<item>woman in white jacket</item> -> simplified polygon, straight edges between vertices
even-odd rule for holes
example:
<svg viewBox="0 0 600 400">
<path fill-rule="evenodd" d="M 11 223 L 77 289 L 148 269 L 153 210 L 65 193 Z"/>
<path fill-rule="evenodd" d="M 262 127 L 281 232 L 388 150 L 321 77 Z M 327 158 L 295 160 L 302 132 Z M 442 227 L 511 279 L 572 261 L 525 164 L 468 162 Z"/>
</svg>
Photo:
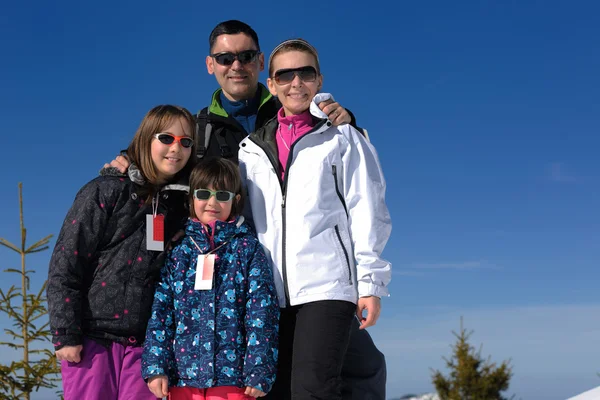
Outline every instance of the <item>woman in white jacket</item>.
<svg viewBox="0 0 600 400">
<path fill-rule="evenodd" d="M 260 240 L 272 262 L 281 311 L 280 329 L 279 368 L 275 384 L 267 399 L 341 399 L 341 368 L 349 337 L 350 328 L 355 314 L 361 321 L 361 330 L 375 324 L 380 314 L 380 297 L 388 295 L 387 286 L 391 277 L 391 264 L 380 257 L 391 231 L 391 223 L 385 200 L 385 182 L 375 150 L 359 132 L 349 125 L 334 127 L 316 104 L 329 94 L 317 94 L 322 86 L 317 50 L 302 38 L 283 41 L 270 55 L 268 86 L 271 93 L 279 98 L 283 106 L 277 117 L 241 142 L 239 155 L 240 169 L 248 190 L 249 209 Z"/>
</svg>

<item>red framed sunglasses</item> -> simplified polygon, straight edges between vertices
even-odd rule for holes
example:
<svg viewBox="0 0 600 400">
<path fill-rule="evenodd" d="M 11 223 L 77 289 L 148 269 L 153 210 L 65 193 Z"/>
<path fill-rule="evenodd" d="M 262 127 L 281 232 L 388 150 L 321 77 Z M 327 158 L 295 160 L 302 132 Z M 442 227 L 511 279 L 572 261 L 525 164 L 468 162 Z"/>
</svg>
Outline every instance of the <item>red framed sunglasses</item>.
<svg viewBox="0 0 600 400">
<path fill-rule="evenodd" d="M 176 142 L 180 144 L 183 148 L 189 148 L 193 146 L 193 139 L 189 137 L 185 136 L 177 136 L 167 133 L 157 133 L 152 136 L 157 139 L 163 144 L 167 145 L 171 145 Z"/>
</svg>

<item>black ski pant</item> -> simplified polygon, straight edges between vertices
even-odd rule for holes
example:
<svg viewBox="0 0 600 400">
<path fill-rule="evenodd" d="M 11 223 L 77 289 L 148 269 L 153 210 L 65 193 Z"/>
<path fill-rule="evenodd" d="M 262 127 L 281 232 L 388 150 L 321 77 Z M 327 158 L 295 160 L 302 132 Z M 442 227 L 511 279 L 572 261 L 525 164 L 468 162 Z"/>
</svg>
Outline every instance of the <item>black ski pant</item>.
<svg viewBox="0 0 600 400">
<path fill-rule="evenodd" d="M 375 346 L 369 334 L 364 330 L 358 330 L 359 325 L 355 315 L 356 306 L 352 303 L 343 301 L 325 300 L 281 309 L 278 369 L 275 384 L 265 400 L 310 400 L 314 399 L 329 400 L 385 400 L 386 367 L 383 355 Z"/>
</svg>

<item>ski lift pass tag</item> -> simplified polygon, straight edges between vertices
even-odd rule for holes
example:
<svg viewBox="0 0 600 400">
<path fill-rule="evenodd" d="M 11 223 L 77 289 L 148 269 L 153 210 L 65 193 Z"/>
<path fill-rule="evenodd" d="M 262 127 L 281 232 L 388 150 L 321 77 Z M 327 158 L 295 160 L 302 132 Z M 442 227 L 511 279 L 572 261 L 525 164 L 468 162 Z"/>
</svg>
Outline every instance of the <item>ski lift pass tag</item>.
<svg viewBox="0 0 600 400">
<path fill-rule="evenodd" d="M 164 251 L 164 215 L 160 214 L 156 215 L 148 214 L 146 220 L 146 234 L 147 250 L 158 251 Z"/>
<path fill-rule="evenodd" d="M 195 279 L 195 290 L 212 290 L 213 277 L 215 258 L 215 254 L 207 254 L 205 255 L 198 255 L 196 272 Z"/>
</svg>

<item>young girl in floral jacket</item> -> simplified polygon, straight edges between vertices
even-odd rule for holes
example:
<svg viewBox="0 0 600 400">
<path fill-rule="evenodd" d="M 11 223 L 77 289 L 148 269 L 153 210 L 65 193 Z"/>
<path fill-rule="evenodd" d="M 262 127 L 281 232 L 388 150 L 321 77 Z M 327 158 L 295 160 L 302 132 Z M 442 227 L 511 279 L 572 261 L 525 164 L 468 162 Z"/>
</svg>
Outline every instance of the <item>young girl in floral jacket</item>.
<svg viewBox="0 0 600 400">
<path fill-rule="evenodd" d="M 142 374 L 152 392 L 158 397 L 169 396 L 170 400 L 195 399 L 250 399 L 263 396 L 269 391 L 275 379 L 277 359 L 279 308 L 270 265 L 259 242 L 241 215 L 244 202 L 239 171 L 234 163 L 225 159 L 211 159 L 197 166 L 190 176 L 190 216 L 183 241 L 169 255 L 161 273 L 161 281 L 157 287 L 151 317 L 147 330 L 142 362 Z"/>
</svg>

